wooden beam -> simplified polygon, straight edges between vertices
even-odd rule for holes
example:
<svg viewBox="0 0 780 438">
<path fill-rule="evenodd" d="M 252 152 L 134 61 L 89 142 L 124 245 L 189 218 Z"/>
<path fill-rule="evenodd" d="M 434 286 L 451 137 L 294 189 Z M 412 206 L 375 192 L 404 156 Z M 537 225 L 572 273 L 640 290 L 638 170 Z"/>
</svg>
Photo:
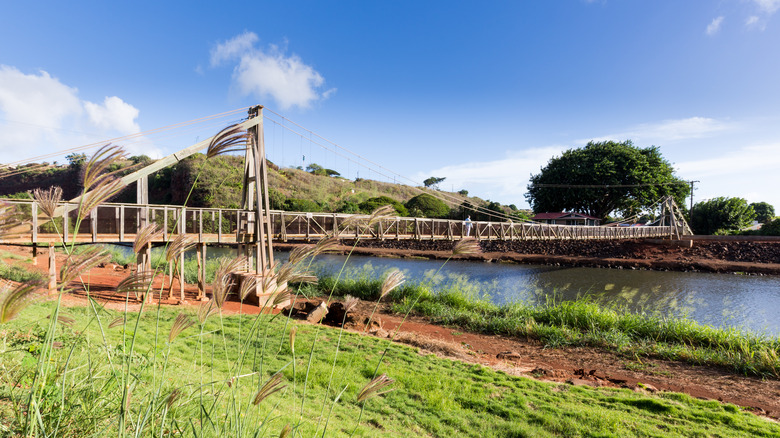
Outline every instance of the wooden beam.
<svg viewBox="0 0 780 438">
<path fill-rule="evenodd" d="M 191 146 L 169 155 L 137 171 L 123 177 L 119 180 L 126 186 L 138 180 L 162 169 L 179 162 L 185 158 L 207 148 L 215 136 L 212 136 Z M 59 207 L 54 211 L 56 215 L 61 214 L 63 210 L 68 211 L 73 211 L 77 206 L 82 196 L 79 196 L 68 202 L 76 204 L 70 205 L 66 204 Z M 245 130 L 255 126 L 259 123 L 259 118 L 251 118 L 237 125 Z"/>
</svg>

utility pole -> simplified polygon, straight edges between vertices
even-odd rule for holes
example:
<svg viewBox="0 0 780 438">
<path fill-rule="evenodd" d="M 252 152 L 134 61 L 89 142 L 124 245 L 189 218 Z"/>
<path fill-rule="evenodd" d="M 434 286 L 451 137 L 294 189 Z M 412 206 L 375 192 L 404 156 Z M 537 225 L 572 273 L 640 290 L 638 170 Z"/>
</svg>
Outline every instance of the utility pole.
<svg viewBox="0 0 780 438">
<path fill-rule="evenodd" d="M 693 199 L 694 187 L 694 183 L 697 183 L 701 181 L 695 180 L 691 180 L 693 181 L 689 181 L 691 187 L 690 202 L 690 209 L 692 212 L 693 204 Z"/>
</svg>

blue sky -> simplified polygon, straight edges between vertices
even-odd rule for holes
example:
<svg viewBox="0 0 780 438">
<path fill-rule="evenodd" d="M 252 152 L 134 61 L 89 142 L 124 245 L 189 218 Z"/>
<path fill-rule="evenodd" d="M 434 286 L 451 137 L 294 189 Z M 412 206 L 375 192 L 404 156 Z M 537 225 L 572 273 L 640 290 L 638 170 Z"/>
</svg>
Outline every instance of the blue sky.
<svg viewBox="0 0 780 438">
<path fill-rule="evenodd" d="M 13 163 L 48 153 L 259 104 L 394 172 L 419 182 L 430 176 L 447 177 L 441 188 L 464 190 L 481 197 L 524 208 L 527 178 L 564 150 L 583 146 L 591 139 L 631 140 L 640 147 L 656 145 L 685 180 L 697 180 L 696 200 L 719 196 L 736 196 L 780 206 L 780 0 L 658 1 L 449 1 L 121 2 L 0 2 L 0 162 Z M 329 152 L 271 122 L 265 125 L 269 159 L 285 166 L 315 162 L 342 172 L 344 176 L 383 179 L 389 172 Z M 206 124 L 121 142 L 133 154 L 166 155 L 216 133 L 220 126 Z"/>
</svg>

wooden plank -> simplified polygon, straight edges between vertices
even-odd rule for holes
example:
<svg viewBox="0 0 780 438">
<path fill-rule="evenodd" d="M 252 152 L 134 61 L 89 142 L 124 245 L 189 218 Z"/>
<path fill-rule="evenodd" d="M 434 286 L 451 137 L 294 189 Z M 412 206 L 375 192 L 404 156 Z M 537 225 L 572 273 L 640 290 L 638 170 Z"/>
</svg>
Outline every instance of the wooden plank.
<svg viewBox="0 0 780 438">
<path fill-rule="evenodd" d="M 48 249 L 48 266 L 49 270 L 48 275 L 48 289 L 50 293 L 56 291 L 56 279 L 57 275 L 56 262 L 54 247 L 52 243 L 50 243 Z"/>
<path fill-rule="evenodd" d="M 126 206 L 122 205 L 119 208 L 119 228 L 118 232 L 120 241 L 124 241 L 125 215 L 125 207 Z"/>
<path fill-rule="evenodd" d="M 165 241 L 168 241 L 168 206 L 166 205 L 163 210 L 164 215 L 163 222 L 163 237 Z"/>
<path fill-rule="evenodd" d="M 33 202 L 31 206 L 32 220 L 32 243 L 37 243 L 38 231 L 38 222 L 37 203 Z"/>
<path fill-rule="evenodd" d="M 97 242 L 97 221 L 98 207 L 95 207 L 90 213 L 90 227 L 92 238 L 92 242 Z"/>
<path fill-rule="evenodd" d="M 69 215 L 67 211 L 63 211 L 63 232 L 64 242 L 66 243 L 68 242 L 69 232 Z"/>
<path fill-rule="evenodd" d="M 199 213 L 198 235 L 198 241 L 202 243 L 203 237 L 203 209 L 199 209 L 198 213 Z"/>
</svg>

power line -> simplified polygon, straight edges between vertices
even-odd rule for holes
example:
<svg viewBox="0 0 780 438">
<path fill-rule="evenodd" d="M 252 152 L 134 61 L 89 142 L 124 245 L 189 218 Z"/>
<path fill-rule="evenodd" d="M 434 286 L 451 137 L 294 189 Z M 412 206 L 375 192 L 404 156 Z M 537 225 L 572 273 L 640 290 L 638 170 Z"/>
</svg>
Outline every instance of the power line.
<svg viewBox="0 0 780 438">
<path fill-rule="evenodd" d="M 448 204 L 461 206 L 468 210 L 483 214 L 491 217 L 513 221 L 523 221 L 534 222 L 528 220 L 509 215 L 503 212 L 499 212 L 480 206 L 474 206 L 468 203 L 464 206 L 461 199 L 443 192 L 437 191 L 427 191 L 419 188 L 420 183 L 391 170 L 367 158 L 333 142 L 271 110 L 265 108 L 263 109 L 277 116 L 282 118 L 282 123 L 278 122 L 267 116 L 264 118 L 275 124 L 304 139 L 305 135 L 287 126 L 284 122 L 288 122 L 308 134 L 310 143 L 316 144 L 322 148 L 346 159 L 350 162 L 352 161 L 349 157 L 319 142 L 312 139 L 312 135 L 357 158 L 356 164 L 361 165 L 360 160 L 370 163 L 390 174 L 390 175 L 364 164 L 363 166 L 390 180 L 392 175 L 412 183 L 411 187 L 419 192 L 428 194 Z"/>
<path fill-rule="evenodd" d="M 565 184 L 532 184 L 530 186 L 548 188 L 624 188 L 645 187 L 656 186 L 679 185 L 687 185 L 691 182 L 685 181 L 675 181 L 677 182 L 655 183 L 629 184 L 587 184 L 583 185 Z"/>
</svg>

